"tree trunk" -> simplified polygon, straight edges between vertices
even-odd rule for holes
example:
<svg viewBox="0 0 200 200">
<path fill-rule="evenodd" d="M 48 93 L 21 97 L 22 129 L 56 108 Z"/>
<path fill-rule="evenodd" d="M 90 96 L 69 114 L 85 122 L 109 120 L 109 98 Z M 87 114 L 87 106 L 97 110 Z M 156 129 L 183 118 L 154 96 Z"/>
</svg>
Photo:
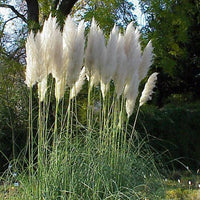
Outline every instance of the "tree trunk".
<svg viewBox="0 0 200 200">
<path fill-rule="evenodd" d="M 37 31 L 39 28 L 39 7 L 38 0 L 26 0 L 28 9 L 28 21 L 29 29 L 35 31 Z M 56 10 L 58 6 L 58 13 L 56 14 L 61 15 L 58 17 L 61 17 L 60 21 L 64 21 L 64 18 L 69 14 L 71 10 L 74 5 L 78 0 L 62 0 L 61 2 L 61 4 L 59 0 L 55 0 L 54 3 L 53 9 Z M 60 6 L 59 4 L 60 3 Z"/>
<path fill-rule="evenodd" d="M 39 9 L 38 0 L 26 0 L 27 4 L 28 12 L 28 25 L 30 30 L 37 31 L 37 30 L 39 27 Z"/>
<path fill-rule="evenodd" d="M 58 20 L 58 22 L 62 30 L 64 23 L 65 19 L 70 12 L 74 5 L 78 0 L 62 0 L 61 2 L 61 4 L 59 0 L 55 0 L 53 8 L 55 10 L 57 10 L 56 13 Z M 60 5 L 58 4 L 60 3 Z"/>
<path fill-rule="evenodd" d="M 63 0 L 60 6 L 59 7 L 60 12 L 65 16 L 67 16 L 70 12 L 74 5 L 77 1 L 78 0 Z"/>
</svg>

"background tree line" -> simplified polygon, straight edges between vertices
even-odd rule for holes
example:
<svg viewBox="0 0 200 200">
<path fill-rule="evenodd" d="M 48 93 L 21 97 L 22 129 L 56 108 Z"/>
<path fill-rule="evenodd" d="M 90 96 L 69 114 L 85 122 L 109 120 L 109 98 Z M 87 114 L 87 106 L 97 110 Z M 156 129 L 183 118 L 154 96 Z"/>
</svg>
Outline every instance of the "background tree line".
<svg viewBox="0 0 200 200">
<path fill-rule="evenodd" d="M 196 167 L 200 159 L 200 149 L 196 146 L 191 151 L 191 145 L 195 142 L 194 146 L 200 140 L 198 136 L 199 129 L 196 117 L 198 117 L 200 92 L 199 93 L 200 77 L 200 59 L 199 55 L 200 49 L 200 2 L 197 0 L 192 1 L 188 0 L 179 0 L 175 1 L 169 0 L 140 0 L 140 4 L 143 12 L 146 18 L 146 25 L 141 29 L 142 35 L 141 39 L 144 47 L 151 38 L 154 47 L 155 59 L 152 70 L 160 73 L 153 105 L 162 109 L 150 109 L 146 106 L 141 117 L 141 123 L 138 124 L 139 131 L 144 132 L 142 118 L 146 123 L 148 131 L 148 121 L 152 116 L 152 121 L 149 132 L 167 140 L 170 140 L 176 130 L 177 134 L 176 142 L 181 135 L 184 128 L 186 128 L 186 132 L 192 132 L 192 136 L 195 140 L 182 142 L 178 147 L 186 149 L 186 152 L 181 152 L 174 156 L 191 156 L 195 150 L 194 162 Z M 62 30 L 64 20 L 69 13 L 75 17 L 77 21 L 84 19 L 88 30 L 93 15 L 106 35 L 108 35 L 115 23 L 123 29 L 130 21 L 134 21 L 137 27 L 136 17 L 133 13 L 134 5 L 131 1 L 125 0 L 61 0 L 25 0 L 27 1 L 17 0 L 15 5 L 11 5 L 9 0 L 1 0 L 0 6 L 11 11 L 9 15 L 6 19 L 0 16 L 0 35 L 1 39 L 0 54 L 0 156 L 1 170 L 7 166 L 7 161 L 17 157 L 26 143 L 27 136 L 28 102 L 28 91 L 24 83 L 25 55 L 25 43 L 29 30 L 37 31 L 42 29 L 42 25 L 45 19 L 47 19 L 50 13 L 57 17 L 60 26 Z M 178 121 L 182 120 L 182 114 L 188 115 L 183 123 L 189 123 L 188 127 L 177 124 L 177 129 L 172 126 L 173 131 L 168 130 L 171 134 L 166 135 L 165 131 L 155 127 L 159 126 L 157 121 L 158 112 L 162 113 L 165 105 L 170 103 L 172 105 L 169 109 L 173 109 L 180 105 L 180 109 L 177 113 L 176 118 L 167 114 L 159 119 L 167 128 L 169 124 L 168 117 Z M 187 107 L 190 113 L 188 114 L 187 110 L 183 111 L 185 105 L 192 102 L 198 102 Z M 37 109 L 37 99 L 34 104 Z M 178 150 L 172 148 L 173 152 Z M 37 98 L 37 94 L 35 94 L 35 100 Z M 190 125 L 191 121 L 195 123 Z M 12 30 L 7 30 L 7 27 Z M 188 135 L 187 140 L 191 135 Z M 141 83 L 144 84 L 145 80 Z"/>
</svg>

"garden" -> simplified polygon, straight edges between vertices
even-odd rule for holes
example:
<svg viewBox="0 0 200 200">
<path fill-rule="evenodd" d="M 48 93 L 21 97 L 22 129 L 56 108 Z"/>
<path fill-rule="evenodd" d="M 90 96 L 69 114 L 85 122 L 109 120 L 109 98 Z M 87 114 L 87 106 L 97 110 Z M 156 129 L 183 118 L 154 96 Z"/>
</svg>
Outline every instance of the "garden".
<svg viewBox="0 0 200 200">
<path fill-rule="evenodd" d="M 181 200 L 200 200 L 200 123 L 200 104 L 199 87 L 200 83 L 199 30 L 200 23 L 199 16 L 199 3 L 187 1 L 174 2 L 169 0 L 159 1 L 144 0 L 138 1 L 115 0 L 111 1 L 67 1 L 19 0 L 15 2 L 9 1 L 0 2 L 0 8 L 4 9 L 0 15 L 1 36 L 0 99 L 0 199 L 75 199 L 95 199 L 115 199 L 162 200 L 166 199 Z M 135 11 L 139 8 L 146 22 L 141 25 Z M 9 13 L 3 14 L 8 9 Z"/>
</svg>

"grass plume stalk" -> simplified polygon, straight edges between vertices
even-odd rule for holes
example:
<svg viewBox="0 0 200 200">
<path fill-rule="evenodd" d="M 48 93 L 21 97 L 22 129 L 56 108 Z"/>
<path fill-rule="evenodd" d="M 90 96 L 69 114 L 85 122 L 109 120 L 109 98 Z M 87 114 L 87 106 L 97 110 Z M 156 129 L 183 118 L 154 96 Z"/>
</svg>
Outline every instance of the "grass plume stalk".
<svg viewBox="0 0 200 200">
<path fill-rule="evenodd" d="M 84 53 L 84 23 L 82 22 L 77 26 L 69 16 L 66 20 L 64 28 L 61 34 L 55 19 L 51 17 L 44 24 L 43 30 L 34 36 L 31 32 L 26 43 L 27 57 L 26 83 L 30 89 L 29 120 L 29 181 L 25 172 L 20 175 L 20 182 L 24 187 L 20 188 L 23 199 L 126 199 L 143 199 L 147 196 L 154 200 L 154 193 L 158 194 L 156 185 L 161 183 L 156 180 L 158 173 L 150 151 L 148 160 L 144 142 L 140 142 L 140 151 L 132 145 L 130 152 L 128 143 L 129 133 L 129 120 L 134 109 L 140 78 L 148 70 L 151 60 L 152 47 L 141 53 L 138 31 L 134 29 L 133 23 L 129 24 L 124 34 L 120 34 L 116 25 L 112 30 L 106 46 L 105 36 L 93 18 L 88 36 L 87 45 Z M 38 122 L 38 141 L 34 141 L 33 135 L 32 100 L 32 88 L 33 84 L 38 84 L 39 99 Z M 79 94 L 84 83 L 88 88 L 87 97 L 81 101 L 86 101 L 85 126 L 80 122 L 78 110 Z M 54 41 L 51 46 L 45 36 L 49 33 L 53 38 L 58 37 L 58 45 Z M 141 172 L 154 175 L 155 179 L 149 178 L 147 183 Z M 45 57 L 41 62 L 37 61 L 38 57 L 37 50 Z M 85 74 L 89 77 L 89 81 L 85 83 Z M 139 72 L 139 67 L 147 67 Z M 55 99 L 52 94 L 55 86 Z M 100 104 L 98 109 L 94 108 L 96 104 Z M 50 75 L 52 79 L 51 84 L 48 80 Z M 128 101 L 129 111 L 125 106 Z M 37 157 L 32 157 L 37 150 Z M 41 83 L 45 80 L 43 90 Z M 62 115 L 58 114 L 61 108 Z M 52 111 L 55 115 L 52 120 Z M 42 65 L 41 69 L 36 68 Z M 128 72 L 125 72 L 123 65 Z M 146 60 L 142 62 L 144 56 Z M 51 107 L 56 109 L 51 111 Z"/>
</svg>

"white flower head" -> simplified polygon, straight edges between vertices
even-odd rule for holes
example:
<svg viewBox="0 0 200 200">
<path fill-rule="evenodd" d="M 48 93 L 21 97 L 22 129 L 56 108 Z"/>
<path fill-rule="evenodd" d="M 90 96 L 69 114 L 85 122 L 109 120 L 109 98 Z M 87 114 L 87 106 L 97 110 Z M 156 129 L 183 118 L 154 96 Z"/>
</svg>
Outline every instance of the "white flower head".
<svg viewBox="0 0 200 200">
<path fill-rule="evenodd" d="M 43 78 L 41 82 L 39 82 L 38 87 L 38 95 L 39 99 L 41 102 L 45 100 L 45 96 L 47 91 L 47 76 Z"/>
<path fill-rule="evenodd" d="M 105 54 L 106 56 L 105 48 L 106 50 L 105 43 L 105 39 L 102 31 L 97 25 L 93 17 L 92 21 L 90 31 L 88 35 L 88 39 L 87 46 L 85 53 L 85 65 L 87 74 L 89 78 L 90 83 L 90 87 L 92 87 L 94 85 L 99 83 L 101 74 L 102 72 L 103 74 L 102 70 L 105 64 Z"/>
<path fill-rule="evenodd" d="M 71 87 L 74 85 L 77 80 L 78 80 L 82 65 L 83 60 L 84 48 L 84 23 L 80 22 L 78 28 L 76 25 L 73 21 L 69 15 L 65 21 L 65 25 L 63 31 L 63 64 L 65 69 L 66 79 L 67 84 Z"/>
<path fill-rule="evenodd" d="M 110 35 L 106 49 L 105 62 L 106 63 L 102 66 L 101 79 L 104 84 L 108 84 L 113 77 L 116 70 L 117 60 L 117 44 L 119 32 L 117 27 L 115 24 L 114 26 L 110 34 Z"/>
<path fill-rule="evenodd" d="M 55 45 L 57 38 L 55 38 L 57 34 L 54 33 L 59 31 L 57 21 L 56 23 L 56 18 L 50 15 L 48 19 L 44 22 L 43 28 L 41 34 L 41 47 L 43 52 L 43 56 L 45 61 L 44 63 L 47 70 L 47 74 L 53 73 L 52 72 L 52 67 L 54 64 L 54 63 Z"/>
<path fill-rule="evenodd" d="M 25 83 L 26 83 L 28 87 L 32 87 L 36 82 L 39 82 L 43 80 L 43 79 L 47 74 L 46 75 L 46 70 L 44 64 L 44 58 L 41 49 L 41 36 L 40 32 L 37 33 L 35 37 L 34 38 L 34 33 L 31 31 L 27 39 L 26 46 L 26 63 L 27 61 L 26 72 L 25 71 L 26 78 Z"/>
<path fill-rule="evenodd" d="M 138 94 L 138 89 L 139 85 L 138 74 L 136 73 L 137 74 L 133 74 L 132 78 L 130 83 L 126 84 L 124 92 L 124 94 L 126 98 L 126 111 L 129 118 L 132 114 L 135 106 L 135 104 Z"/>
<path fill-rule="evenodd" d="M 141 81 L 146 76 L 149 69 L 152 64 L 153 60 L 153 50 L 152 43 L 150 40 L 149 42 L 145 48 L 142 55 L 142 59 L 139 67 L 139 80 Z"/>
<path fill-rule="evenodd" d="M 64 97 L 65 90 L 66 86 L 66 82 L 64 77 L 63 79 L 62 79 L 57 80 L 56 78 L 55 87 L 55 96 L 57 101 L 58 101 Z"/>
<path fill-rule="evenodd" d="M 131 81 L 132 77 L 133 74 L 138 73 L 138 69 L 141 61 L 141 48 L 139 38 L 140 38 L 140 34 L 138 30 L 133 27 L 133 22 L 131 22 L 127 27 L 124 37 L 124 45 L 125 53 L 127 57 L 127 63 L 126 63 L 128 70 L 127 79 L 127 83 Z"/>
<path fill-rule="evenodd" d="M 117 43 L 117 57 L 116 59 L 117 61 L 115 73 L 113 78 L 115 86 L 115 91 L 117 95 L 117 97 L 118 99 L 123 92 L 125 85 L 125 83 L 127 75 L 127 67 L 126 63 L 127 59 L 124 49 L 124 37 L 125 36 L 119 35 Z"/>
<path fill-rule="evenodd" d="M 85 80 L 86 76 L 86 73 L 85 68 L 84 66 L 80 73 L 79 78 L 72 88 L 70 94 L 70 99 L 74 98 L 76 95 L 77 97 L 77 95 L 80 91 L 81 90 Z"/>
<path fill-rule="evenodd" d="M 153 92 L 153 90 L 155 86 L 157 78 L 158 73 L 156 72 L 152 74 L 149 78 L 146 84 L 145 83 L 144 91 L 143 89 L 142 94 L 139 101 L 139 106 L 141 106 L 147 102 L 149 100 L 151 100 Z"/>
</svg>

